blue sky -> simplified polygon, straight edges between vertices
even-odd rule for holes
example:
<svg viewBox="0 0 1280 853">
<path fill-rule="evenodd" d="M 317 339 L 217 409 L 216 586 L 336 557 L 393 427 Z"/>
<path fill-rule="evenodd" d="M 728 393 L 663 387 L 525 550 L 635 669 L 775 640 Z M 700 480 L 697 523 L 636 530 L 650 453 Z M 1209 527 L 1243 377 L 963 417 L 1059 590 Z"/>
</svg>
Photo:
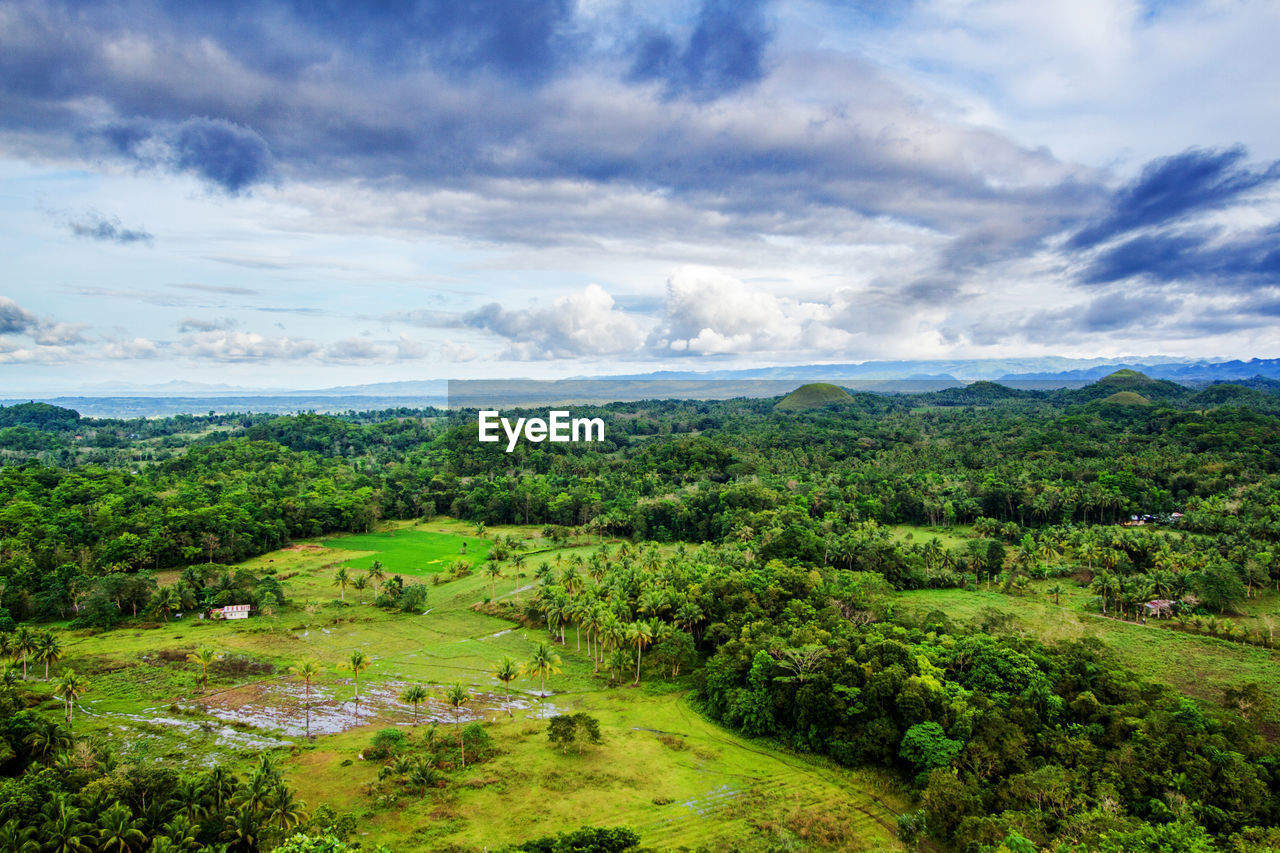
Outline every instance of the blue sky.
<svg viewBox="0 0 1280 853">
<path fill-rule="evenodd" d="M 47 393 L 111 383 L 207 382 L 260 387 L 309 387 L 407 379 L 599 373 L 797 363 L 1006 355 L 1276 357 L 1280 330 L 1280 65 L 1273 61 L 1280 9 L 1274 2 L 926 0 L 916 2 L 512 0 L 508 2 L 29 2 L 0 0 L 0 392 Z"/>
</svg>

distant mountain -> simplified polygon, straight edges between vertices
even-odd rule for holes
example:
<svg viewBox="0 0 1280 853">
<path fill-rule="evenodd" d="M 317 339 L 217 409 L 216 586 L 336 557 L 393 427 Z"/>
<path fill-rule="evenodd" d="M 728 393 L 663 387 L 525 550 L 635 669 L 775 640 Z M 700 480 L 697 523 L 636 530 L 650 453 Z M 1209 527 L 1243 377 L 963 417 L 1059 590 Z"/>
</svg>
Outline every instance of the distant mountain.
<svg viewBox="0 0 1280 853">
<path fill-rule="evenodd" d="M 1099 379 L 1118 370 L 1138 371 L 1154 379 L 1165 379 L 1181 383 L 1206 384 L 1211 382 L 1250 379 L 1257 377 L 1280 379 L 1280 359 L 1254 359 L 1247 361 L 1234 360 L 1228 361 L 1186 361 L 1114 360 L 1090 366 L 1058 371 L 1012 372 L 999 377 L 998 381 L 1009 380 L 1078 380 L 1089 381 Z"/>
</svg>

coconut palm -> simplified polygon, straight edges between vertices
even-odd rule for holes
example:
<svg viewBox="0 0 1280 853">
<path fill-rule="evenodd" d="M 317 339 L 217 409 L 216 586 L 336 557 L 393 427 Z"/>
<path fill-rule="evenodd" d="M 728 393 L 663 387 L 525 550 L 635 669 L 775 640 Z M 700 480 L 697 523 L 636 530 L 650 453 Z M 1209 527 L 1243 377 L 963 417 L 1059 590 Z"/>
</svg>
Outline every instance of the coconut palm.
<svg viewBox="0 0 1280 853">
<path fill-rule="evenodd" d="M 379 585 L 386 577 L 383 564 L 380 560 L 374 560 L 367 571 L 366 575 L 374 587 L 374 595 L 375 603 L 378 596 Z"/>
<path fill-rule="evenodd" d="M 33 755 L 39 758 L 48 765 L 59 751 L 69 748 L 72 743 L 72 736 L 64 726 L 46 718 L 41 718 L 33 724 L 33 728 L 23 740 Z"/>
<path fill-rule="evenodd" d="M 1046 592 L 1054 597 L 1055 606 L 1059 605 L 1059 598 L 1061 594 L 1067 591 L 1063 585 L 1055 583 L 1046 590 Z"/>
<path fill-rule="evenodd" d="M 267 819 L 286 831 L 295 827 L 306 818 L 305 803 L 295 798 L 294 793 L 288 786 L 281 783 L 276 785 L 266 804 Z"/>
<path fill-rule="evenodd" d="M 345 602 L 345 589 L 350 585 L 352 580 L 345 566 L 340 566 L 335 573 L 334 578 L 331 585 L 340 588 L 340 600 Z"/>
<path fill-rule="evenodd" d="M 504 684 L 505 699 L 509 716 L 513 716 L 509 698 L 510 682 L 519 677 L 520 667 L 510 656 L 504 656 L 502 660 L 492 668 L 492 676 Z"/>
<path fill-rule="evenodd" d="M 322 667 L 316 660 L 308 658 L 294 666 L 290 667 L 290 671 L 305 684 L 306 708 L 306 736 L 310 739 L 310 732 L 311 688 L 313 681 L 322 673 Z"/>
<path fill-rule="evenodd" d="M 143 849 L 147 841 L 146 835 L 137 827 L 129 807 L 117 802 L 103 812 L 98 818 L 98 849 L 107 853 L 129 853 Z"/>
<path fill-rule="evenodd" d="M 173 586 L 166 586 L 160 588 L 153 594 L 149 605 L 152 611 L 161 614 L 164 621 L 168 621 L 169 616 L 181 606 L 180 596 Z"/>
<path fill-rule="evenodd" d="M 63 650 L 58 638 L 53 632 L 43 632 L 35 637 L 33 653 L 36 661 L 44 664 L 44 680 L 49 681 L 49 668 L 51 664 L 55 664 L 61 659 Z"/>
<path fill-rule="evenodd" d="M 179 779 L 168 802 L 171 808 L 178 813 L 178 817 L 192 823 L 199 820 L 207 812 L 208 796 L 205 782 L 198 777 L 190 776 L 179 777 Z"/>
<path fill-rule="evenodd" d="M 640 682 L 640 669 L 643 648 L 653 640 L 653 630 L 650 624 L 644 621 L 638 621 L 629 626 L 627 636 L 628 642 L 636 647 L 636 678 L 634 686 L 638 686 Z"/>
<path fill-rule="evenodd" d="M 561 673 L 559 666 L 562 662 L 560 657 L 546 642 L 539 642 L 531 659 L 523 665 L 522 672 L 529 676 L 538 677 L 540 681 L 540 695 L 545 697 L 545 681 L 548 676 Z"/>
<path fill-rule="evenodd" d="M 496 580 L 502 577 L 502 571 L 501 566 L 498 562 L 490 560 L 485 566 L 482 573 L 491 580 L 491 599 L 496 599 Z"/>
<path fill-rule="evenodd" d="M 368 668 L 372 662 L 362 651 L 358 649 L 352 652 L 348 660 L 340 664 L 340 668 L 353 672 L 355 684 L 355 704 L 358 712 L 359 698 L 359 678 L 360 672 Z"/>
<path fill-rule="evenodd" d="M 218 656 L 212 648 L 208 647 L 202 647 L 195 652 L 186 654 L 186 661 L 197 664 L 201 668 L 202 676 L 202 692 L 207 692 L 207 673 L 210 666 L 218 660 Z"/>
<path fill-rule="evenodd" d="M 27 626 L 20 626 L 14 633 L 11 648 L 11 654 L 15 662 L 20 659 L 23 666 L 22 680 L 27 681 L 27 666 L 28 656 L 34 651 L 35 635 Z"/>
<path fill-rule="evenodd" d="M 63 699 L 66 719 L 69 723 L 72 719 L 73 711 L 76 700 L 88 690 L 87 682 L 76 674 L 74 670 L 69 668 L 63 672 L 54 689 L 54 695 Z"/>
<path fill-rule="evenodd" d="M 414 721 L 413 725 L 416 727 L 418 723 L 418 707 L 428 696 L 426 689 L 420 685 L 412 685 L 404 690 L 399 697 L 401 701 L 411 704 L 414 710 Z"/>
<path fill-rule="evenodd" d="M 45 853 L 91 853 L 92 827 L 81 819 L 82 811 L 71 804 L 65 794 L 57 793 L 41 809 L 41 814 L 45 819 L 41 825 L 39 835 L 40 840 L 38 849 Z"/>
<path fill-rule="evenodd" d="M 455 683 L 448 691 L 446 695 L 447 700 L 453 708 L 453 712 L 460 751 L 460 760 L 461 768 L 465 770 L 465 750 L 461 726 L 461 717 L 462 707 L 470 701 L 470 695 L 464 686 L 460 683 Z"/>
</svg>

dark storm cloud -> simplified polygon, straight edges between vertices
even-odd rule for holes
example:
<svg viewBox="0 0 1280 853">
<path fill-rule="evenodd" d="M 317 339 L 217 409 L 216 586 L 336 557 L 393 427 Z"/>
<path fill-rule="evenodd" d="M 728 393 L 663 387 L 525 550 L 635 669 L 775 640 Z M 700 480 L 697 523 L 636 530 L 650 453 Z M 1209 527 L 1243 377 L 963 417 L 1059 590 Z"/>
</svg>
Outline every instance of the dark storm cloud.
<svg viewBox="0 0 1280 853">
<path fill-rule="evenodd" d="M 765 12 L 765 0 L 706 0 L 702 6 L 693 29 L 683 45 L 677 37 L 665 32 L 650 32 L 639 40 L 630 72 L 631 79 L 642 81 L 658 80 L 665 82 L 669 95 L 688 94 L 698 100 L 711 100 L 761 80 L 765 74 L 764 55 L 772 36 Z"/>
<path fill-rule="evenodd" d="M 22 334 L 27 333 L 39 327 L 40 321 L 38 317 L 9 298 L 0 296 L 0 334 Z"/>
<path fill-rule="evenodd" d="M 1199 229 L 1178 233 L 1143 235 L 1124 242 L 1099 254 L 1083 273 L 1082 281 L 1089 285 L 1103 284 L 1139 277 L 1161 282 L 1211 282 L 1214 287 L 1244 289 L 1280 283 L 1280 225 L 1259 232 L 1223 237 L 1218 229 Z"/>
<path fill-rule="evenodd" d="M 123 227 L 118 217 L 104 215 L 92 210 L 66 223 L 75 236 L 99 241 L 126 244 L 151 242 L 154 235 L 142 229 Z"/>
<path fill-rule="evenodd" d="M 1104 217 L 1077 232 L 1067 243 L 1070 249 L 1088 249 L 1141 228 L 1167 224 L 1195 215 L 1227 207 L 1239 200 L 1242 195 L 1280 179 L 1280 162 L 1274 162 L 1258 169 L 1248 169 L 1241 164 L 1248 153 L 1242 146 L 1223 150 L 1191 149 L 1176 155 L 1155 160 L 1148 164 L 1136 180 L 1116 192 Z"/>
<path fill-rule="evenodd" d="M 249 128 L 228 120 L 203 117 L 193 117 L 177 123 L 133 121 L 111 125 L 98 132 L 117 152 L 144 165 L 161 165 L 178 172 L 191 173 L 233 195 L 239 194 L 270 176 L 272 168 L 271 150 L 260 134 Z"/>
</svg>

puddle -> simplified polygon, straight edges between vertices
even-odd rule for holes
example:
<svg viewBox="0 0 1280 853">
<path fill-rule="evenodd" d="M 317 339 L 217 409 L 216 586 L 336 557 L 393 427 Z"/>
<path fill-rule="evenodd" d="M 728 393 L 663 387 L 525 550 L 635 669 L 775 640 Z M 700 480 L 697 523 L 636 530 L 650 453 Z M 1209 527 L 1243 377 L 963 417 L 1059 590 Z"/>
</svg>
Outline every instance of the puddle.
<svg viewBox="0 0 1280 853">
<path fill-rule="evenodd" d="M 164 716 L 158 712 L 162 709 L 148 709 L 142 714 L 128 714 L 116 712 L 95 712 L 77 704 L 77 710 L 87 716 L 102 719 L 126 720 L 138 723 L 162 726 L 182 733 L 192 738 L 213 737 L 215 745 L 222 748 L 237 750 L 243 749 L 260 750 L 292 746 L 293 742 L 253 732 L 245 732 L 226 725 L 219 725 L 208 720 L 197 720 Z M 121 731 L 133 732 L 132 727 L 120 726 Z"/>
<path fill-rule="evenodd" d="M 199 698 L 209 716 L 295 736 L 306 735 L 306 687 L 292 679 L 249 684 Z M 399 696 L 409 684 L 402 682 L 384 682 L 372 685 L 362 685 L 358 709 L 353 699 L 351 685 L 313 685 L 311 692 L 311 734 L 334 734 L 374 723 L 385 725 L 411 725 L 415 719 L 412 706 L 399 700 Z M 513 694 L 509 701 L 500 693 L 473 691 L 471 701 L 456 714 L 445 698 L 447 686 L 425 684 L 429 697 L 418 705 L 418 724 L 465 722 L 497 718 L 510 712 L 538 718 L 553 716 L 559 712 L 553 704 L 520 694 Z"/>
</svg>

